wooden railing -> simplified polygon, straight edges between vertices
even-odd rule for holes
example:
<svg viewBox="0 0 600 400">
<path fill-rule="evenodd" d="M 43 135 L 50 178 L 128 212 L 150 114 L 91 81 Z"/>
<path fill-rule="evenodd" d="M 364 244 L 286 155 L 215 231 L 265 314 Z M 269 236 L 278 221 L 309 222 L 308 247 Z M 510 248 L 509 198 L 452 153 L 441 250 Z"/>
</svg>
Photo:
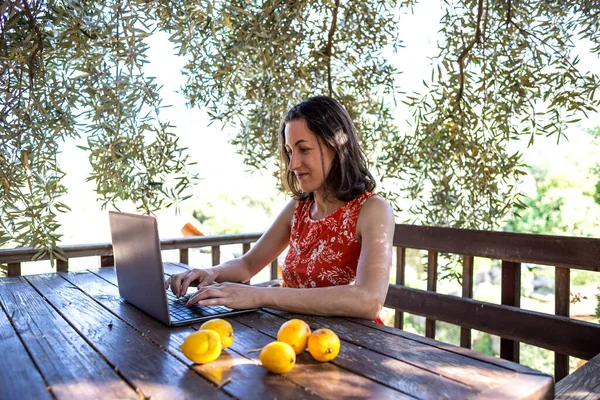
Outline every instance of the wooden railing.
<svg viewBox="0 0 600 400">
<path fill-rule="evenodd" d="M 247 234 L 238 234 L 205 236 L 189 237 L 161 240 L 161 250 L 168 250 L 179 249 L 179 261 L 189 265 L 189 249 L 211 247 L 212 265 L 220 264 L 221 257 L 221 246 L 241 244 L 243 254 L 249 251 L 251 244 L 255 242 L 261 237 L 262 233 L 251 233 Z M 80 257 L 99 256 L 100 260 L 99 267 L 114 266 L 112 243 L 101 243 L 99 244 L 77 245 L 66 245 L 60 247 L 66 260 L 57 260 L 56 267 L 58 271 L 69 271 L 69 260 Z M 0 264 L 6 264 L 7 276 L 21 276 L 21 263 L 32 261 L 40 249 L 26 248 L 17 248 L 15 249 L 0 249 Z M 271 276 L 277 276 L 277 259 L 271 263 Z M 48 256 L 36 260 L 47 260 Z"/>
<path fill-rule="evenodd" d="M 435 320 L 444 321 L 461 327 L 461 346 L 471 348 L 471 328 L 501 336 L 500 357 L 512 361 L 519 362 L 519 341 L 555 351 L 555 382 L 559 381 L 569 374 L 568 355 L 588 360 L 600 353 L 600 325 L 569 318 L 570 294 L 570 270 L 575 269 L 600 271 L 600 239 L 566 237 L 419 226 L 398 224 L 395 231 L 394 244 L 397 249 L 397 261 L 396 284 L 390 285 L 386 306 L 396 309 L 395 326 L 402 329 L 402 311 L 426 317 L 425 336 L 435 338 Z M 521 283 L 521 263 L 555 266 L 555 315 L 520 309 Z M 472 300 L 474 257 L 483 257 L 502 261 L 501 305 Z M 438 258 L 440 253 L 456 254 L 462 256 L 462 297 L 446 295 L 436 293 Z M 407 248 L 428 251 L 427 274 L 427 291 L 404 287 Z"/>
<path fill-rule="evenodd" d="M 570 269 L 600 271 L 600 239 L 580 238 L 470 230 L 397 224 L 393 243 L 397 252 L 397 266 L 395 284 L 390 285 L 385 306 L 396 309 L 395 326 L 402 329 L 403 312 L 426 316 L 425 336 L 435 338 L 436 321 L 444 321 L 461 327 L 460 345 L 467 348 L 471 348 L 471 328 L 501 336 L 500 357 L 519 363 L 519 341 L 555 351 L 555 378 L 557 382 L 569 374 L 568 355 L 588 360 L 600 353 L 600 325 L 576 320 L 569 318 L 570 292 Z M 555 266 L 555 315 L 520 309 L 521 280 L 521 263 Z M 243 254 L 249 250 L 251 244 L 260 238 L 260 233 L 247 234 L 191 237 L 160 241 L 162 250 L 179 249 L 179 260 L 187 265 L 189 248 L 211 247 L 213 265 L 220 263 L 220 245 L 241 244 Z M 473 300 L 473 276 L 474 256 L 500 260 L 502 268 L 501 305 Z M 440 253 L 456 254 L 462 256 L 462 297 L 437 294 L 438 258 Z M 100 266 L 114 266 L 111 243 L 62 246 L 66 261 L 57 262 L 57 271 L 68 271 L 68 260 L 78 257 L 100 256 Z M 412 289 L 405 286 L 406 249 L 427 250 L 427 290 Z M 21 262 L 31 261 L 37 249 L 0 249 L 0 264 L 6 264 L 10 276 L 21 275 Z M 271 263 L 271 279 L 277 279 L 277 259 Z"/>
</svg>

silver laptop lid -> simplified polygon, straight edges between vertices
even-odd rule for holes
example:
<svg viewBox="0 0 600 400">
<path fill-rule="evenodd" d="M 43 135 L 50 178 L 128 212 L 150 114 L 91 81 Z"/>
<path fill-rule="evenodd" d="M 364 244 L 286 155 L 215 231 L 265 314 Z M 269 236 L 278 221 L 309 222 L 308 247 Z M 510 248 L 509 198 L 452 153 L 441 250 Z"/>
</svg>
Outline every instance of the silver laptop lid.
<svg viewBox="0 0 600 400">
<path fill-rule="evenodd" d="M 169 313 L 164 285 L 164 277 L 157 223 L 155 217 L 109 211 L 109 219 L 118 285 L 120 295 L 127 301 L 166 324 L 170 323 Z"/>
</svg>

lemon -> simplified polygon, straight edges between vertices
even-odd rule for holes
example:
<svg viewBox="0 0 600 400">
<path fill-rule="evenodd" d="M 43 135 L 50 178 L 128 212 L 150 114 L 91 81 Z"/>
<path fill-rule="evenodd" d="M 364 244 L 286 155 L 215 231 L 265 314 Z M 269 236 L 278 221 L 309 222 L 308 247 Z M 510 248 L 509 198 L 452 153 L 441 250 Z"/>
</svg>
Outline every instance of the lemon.
<svg viewBox="0 0 600 400">
<path fill-rule="evenodd" d="M 321 328 L 313 332 L 308 339 L 308 350 L 315 360 L 322 362 L 332 361 L 338 354 L 340 349 L 340 341 L 337 335 L 329 329 L 325 328 Z"/>
<path fill-rule="evenodd" d="M 286 343 L 278 341 L 274 341 L 265 346 L 260 353 L 259 358 L 263 366 L 264 367 L 271 372 L 281 374 L 289 371 L 295 364 L 296 358 L 296 354 L 291 346 Z"/>
<path fill-rule="evenodd" d="M 311 330 L 308 324 L 302 320 L 298 319 L 292 319 L 281 325 L 277 335 L 277 340 L 289 344 L 294 350 L 297 356 L 306 350 L 308 338 L 311 334 Z"/>
<path fill-rule="evenodd" d="M 212 330 L 218 333 L 221 339 L 222 349 L 229 347 L 232 343 L 234 339 L 234 334 L 233 329 L 230 323 L 223 319 L 212 319 L 201 325 L 200 330 Z"/>
<path fill-rule="evenodd" d="M 218 333 L 212 330 L 199 330 L 189 335 L 180 346 L 183 353 L 186 357 L 195 363 L 200 364 L 205 364 L 213 361 L 217 359 L 221 353 L 222 348 L 221 339 Z"/>
</svg>

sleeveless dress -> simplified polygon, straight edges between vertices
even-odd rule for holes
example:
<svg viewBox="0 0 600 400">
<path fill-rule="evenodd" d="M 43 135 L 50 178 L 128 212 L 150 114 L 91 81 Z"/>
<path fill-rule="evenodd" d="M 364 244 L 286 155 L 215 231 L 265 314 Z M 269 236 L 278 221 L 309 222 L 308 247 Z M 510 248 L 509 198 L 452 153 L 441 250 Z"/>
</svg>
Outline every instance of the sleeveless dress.
<svg viewBox="0 0 600 400">
<path fill-rule="evenodd" d="M 298 202 L 292 218 L 289 248 L 282 270 L 283 286 L 293 288 L 314 288 L 354 284 L 360 252 L 360 244 L 356 237 L 356 226 L 359 213 L 365 201 L 375 194 L 365 192 L 341 207 L 331 214 L 320 220 L 311 220 L 310 211 L 313 200 L 304 200 Z M 381 319 L 377 318 L 375 322 L 382 323 Z"/>
</svg>

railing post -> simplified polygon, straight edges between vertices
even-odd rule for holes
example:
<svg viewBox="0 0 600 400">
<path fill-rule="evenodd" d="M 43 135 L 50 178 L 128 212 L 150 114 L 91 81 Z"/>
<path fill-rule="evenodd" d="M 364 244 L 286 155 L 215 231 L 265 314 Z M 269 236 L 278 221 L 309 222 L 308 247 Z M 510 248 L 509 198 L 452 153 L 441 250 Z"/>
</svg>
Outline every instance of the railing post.
<svg viewBox="0 0 600 400">
<path fill-rule="evenodd" d="M 436 292 L 437 288 L 437 281 L 438 259 L 438 252 L 432 251 L 428 251 L 427 278 L 427 290 L 430 291 Z M 435 338 L 435 320 L 430 319 L 426 317 L 425 336 L 431 338 Z"/>
<path fill-rule="evenodd" d="M 9 277 L 20 276 L 21 276 L 21 263 L 8 263 L 7 266 L 7 272 Z"/>
<path fill-rule="evenodd" d="M 179 249 L 179 262 L 184 264 L 189 265 L 189 249 L 187 248 L 181 248 L 183 249 Z"/>
<path fill-rule="evenodd" d="M 521 263 L 502 260 L 501 298 L 501 305 L 520 307 L 521 271 Z M 510 361 L 519 362 L 519 343 L 509 339 L 501 338 L 500 347 L 500 357 Z"/>
<path fill-rule="evenodd" d="M 405 286 L 405 264 L 406 248 L 402 247 L 396 247 L 396 271 L 395 284 Z M 394 319 L 394 327 L 398 329 L 403 329 L 403 312 L 396 309 Z"/>
<path fill-rule="evenodd" d="M 462 285 L 462 298 L 473 298 L 473 276 L 474 260 L 474 256 L 470 255 L 464 255 L 463 258 Z M 461 347 L 471 349 L 471 329 L 467 328 L 461 327 L 460 343 Z"/>
<path fill-rule="evenodd" d="M 215 266 L 219 264 L 220 264 L 220 246 L 213 246 L 211 247 L 212 259 L 212 265 Z"/>
<path fill-rule="evenodd" d="M 100 256 L 100 267 L 112 267 L 115 265 L 114 260 L 114 255 L 109 255 L 107 256 Z"/>
<path fill-rule="evenodd" d="M 269 279 L 273 280 L 278 279 L 278 260 L 276 257 L 271 263 L 271 273 L 270 271 L 271 278 Z"/>
<path fill-rule="evenodd" d="M 243 243 L 243 254 L 246 254 L 250 249 L 250 243 Z"/>
<path fill-rule="evenodd" d="M 555 271 L 555 314 L 558 315 L 568 317 L 570 316 L 570 269 L 556 266 Z M 569 375 L 569 356 L 555 352 L 555 366 L 554 370 L 555 374 L 555 382 L 558 382 L 565 377 Z"/>
<path fill-rule="evenodd" d="M 57 272 L 67 272 L 68 270 L 68 259 L 66 260 L 56 259 L 57 265 Z"/>
</svg>

